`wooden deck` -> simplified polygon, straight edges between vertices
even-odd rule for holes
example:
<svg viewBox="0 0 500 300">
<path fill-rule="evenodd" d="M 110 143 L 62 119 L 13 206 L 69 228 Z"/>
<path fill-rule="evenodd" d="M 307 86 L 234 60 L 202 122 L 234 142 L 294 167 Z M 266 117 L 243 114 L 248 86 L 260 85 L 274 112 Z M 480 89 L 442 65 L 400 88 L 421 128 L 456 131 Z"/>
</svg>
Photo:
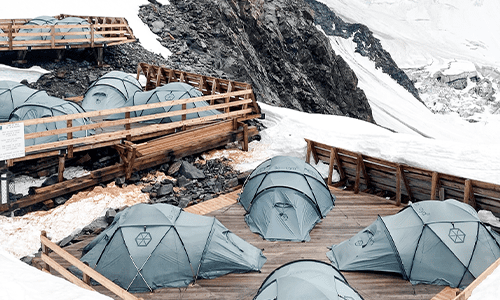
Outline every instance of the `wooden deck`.
<svg viewBox="0 0 500 300">
<path fill-rule="evenodd" d="M 261 273 L 230 274 L 211 280 L 200 280 L 186 288 L 167 288 L 157 290 L 153 293 L 140 293 L 135 295 L 144 299 L 253 299 L 262 282 L 274 269 L 285 263 L 300 259 L 314 259 L 329 262 L 326 256 L 327 247 L 350 238 L 363 228 L 371 224 L 379 215 L 383 216 L 397 213 L 402 207 L 395 206 L 394 202 L 377 196 L 361 193 L 355 194 L 351 191 L 344 191 L 332 188 L 333 192 L 337 198 L 334 209 L 311 232 L 311 241 L 305 243 L 295 242 L 272 242 L 264 240 L 259 236 L 250 231 L 244 220 L 245 211 L 239 204 L 235 203 L 237 192 L 222 196 L 229 206 L 223 207 L 214 199 L 201 204 L 198 210 L 195 205 L 186 210 L 201 213 L 215 217 L 230 230 L 248 242 L 261 249 L 268 260 L 262 268 Z M 357 272 L 343 272 L 350 285 L 360 293 L 365 300 L 395 299 L 431 299 L 442 290 L 444 286 L 422 285 L 412 285 L 396 274 Z M 81 257 L 81 250 L 91 239 L 89 238 L 64 249 L 77 257 Z M 113 298 L 110 293 L 100 286 L 94 286 L 96 290 Z M 218 210 L 207 213 L 211 207 Z M 66 266 L 63 261 L 58 260 L 62 265 Z"/>
</svg>

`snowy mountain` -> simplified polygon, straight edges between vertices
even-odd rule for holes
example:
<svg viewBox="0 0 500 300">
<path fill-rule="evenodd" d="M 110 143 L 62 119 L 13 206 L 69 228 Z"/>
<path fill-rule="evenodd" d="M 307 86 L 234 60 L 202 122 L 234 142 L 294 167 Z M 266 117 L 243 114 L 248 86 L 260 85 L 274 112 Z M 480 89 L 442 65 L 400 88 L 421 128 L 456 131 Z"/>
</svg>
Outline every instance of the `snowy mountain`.
<svg viewBox="0 0 500 300">
<path fill-rule="evenodd" d="M 500 81 L 500 38 L 497 32 L 500 27 L 500 2 L 492 0 L 417 0 L 321 0 L 346 22 L 365 24 L 381 42 L 383 47 L 414 84 L 423 103 L 381 69 L 376 67 L 376 63 L 356 52 L 356 44 L 352 37 L 327 36 L 336 55 L 340 56 L 356 74 L 358 87 L 363 90 L 370 104 L 377 125 L 349 117 L 313 114 L 261 104 L 267 116 L 261 142 L 252 142 L 247 157 L 237 167 L 243 170 L 253 168 L 261 161 L 275 155 L 291 155 L 303 157 L 305 153 L 305 138 L 391 160 L 438 171 L 500 184 L 500 110 Z M 56 15 L 62 13 L 82 15 L 114 15 L 125 16 L 143 46 L 168 58 L 172 52 L 163 46 L 149 28 L 137 15 L 141 5 L 148 1 L 89 0 L 82 2 L 52 0 L 48 2 L 32 1 L 21 10 L 12 2 L 6 3 L 0 13 L 2 19 L 35 17 L 39 15 Z M 37 249 L 40 229 L 56 236 L 52 228 L 44 228 L 46 221 L 38 223 L 12 218 L 0 217 L 0 244 L 18 258 L 28 254 L 25 249 Z M 1 290 L 7 289 L 11 272 L 17 267 L 9 264 L 10 268 L 2 270 Z M 63 232 L 57 232 L 57 236 L 67 236 L 76 228 L 86 226 L 86 219 Z M 0 78 L 12 78 L 12 70 L 0 69 Z M 81 211 L 87 214 L 94 208 L 86 206 Z M 20 241 L 29 245 L 17 250 Z M 13 260 L 0 253 L 0 260 Z M 71 219 L 78 220 L 77 213 L 72 211 Z M 57 223 L 57 219 L 48 213 L 47 217 Z M 106 208 L 98 207 L 96 213 L 100 214 Z M 52 299 L 59 299 L 54 291 Z M 33 276 L 25 279 L 33 281 Z"/>
</svg>

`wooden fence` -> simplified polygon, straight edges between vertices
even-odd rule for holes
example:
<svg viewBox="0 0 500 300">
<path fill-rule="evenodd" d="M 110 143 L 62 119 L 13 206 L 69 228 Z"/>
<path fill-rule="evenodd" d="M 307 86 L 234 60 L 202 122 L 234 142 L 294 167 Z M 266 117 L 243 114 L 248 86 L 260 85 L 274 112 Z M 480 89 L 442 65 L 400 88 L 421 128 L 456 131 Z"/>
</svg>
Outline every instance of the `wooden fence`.
<svg viewBox="0 0 500 300">
<path fill-rule="evenodd" d="M 40 237 L 41 241 L 42 249 L 41 259 L 46 265 L 41 264 L 41 269 L 49 273 L 51 272 L 51 268 L 73 283 L 80 287 L 88 290 L 95 291 L 91 286 L 91 278 L 100 283 L 104 287 L 122 299 L 127 300 L 142 300 L 142 298 L 138 298 L 133 295 L 116 284 L 99 273 L 64 250 L 48 239 L 45 231 L 43 231 Z M 77 277 L 50 257 L 49 255 L 50 249 L 62 258 L 83 272 L 83 278 L 82 280 Z"/>
<path fill-rule="evenodd" d="M 150 90 L 171 82 L 183 82 L 191 85 L 198 89 L 205 95 L 214 95 L 225 94 L 233 92 L 242 91 L 251 89 L 251 84 L 212 77 L 171 69 L 164 67 L 156 66 L 144 63 L 139 63 L 137 71 L 137 80 L 142 73 L 146 78 L 145 90 Z M 210 104 L 219 103 L 226 103 L 231 101 L 233 97 L 227 97 L 223 98 L 216 98 L 210 100 Z M 249 95 L 252 100 L 252 105 L 255 113 L 260 113 L 260 110 L 255 99 L 255 95 L 253 93 Z M 230 110 L 227 108 L 226 112 Z"/>
<path fill-rule="evenodd" d="M 389 191 L 395 193 L 396 204 L 400 205 L 402 201 L 415 201 L 453 198 L 469 204 L 478 210 L 482 209 L 489 210 L 498 215 L 500 214 L 500 185 L 485 182 L 442 173 L 392 162 L 320 143 L 306 139 L 307 145 L 307 161 L 309 161 L 311 154 L 317 163 L 320 160 L 329 164 L 328 184 L 332 184 L 332 176 L 334 168 L 340 175 L 340 184 L 352 187 L 357 194 L 360 190 L 383 191 Z"/>
<path fill-rule="evenodd" d="M 61 14 L 54 17 L 60 20 L 67 17 L 78 17 L 84 19 L 90 23 L 86 25 L 23 25 L 31 19 L 0 19 L 0 28 L 4 33 L 0 32 L 0 51 L 25 50 L 56 49 L 81 48 L 99 48 L 132 42 L 136 40 L 125 18 L 113 17 L 79 16 Z M 25 38 L 38 37 L 40 39 L 27 39 Z M 85 32 L 72 30 L 80 30 L 86 30 Z M 33 32 L 27 32 L 31 30 L 36 30 Z M 65 31 L 61 33 L 61 29 Z"/>
</svg>

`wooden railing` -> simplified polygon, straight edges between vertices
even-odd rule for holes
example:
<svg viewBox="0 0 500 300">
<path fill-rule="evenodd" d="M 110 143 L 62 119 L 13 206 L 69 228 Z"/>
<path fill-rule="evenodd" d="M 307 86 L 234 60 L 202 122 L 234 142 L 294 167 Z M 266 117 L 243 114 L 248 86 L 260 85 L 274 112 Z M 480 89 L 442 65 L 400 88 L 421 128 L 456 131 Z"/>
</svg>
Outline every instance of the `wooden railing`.
<svg viewBox="0 0 500 300">
<path fill-rule="evenodd" d="M 250 89 L 223 94 L 213 95 L 142 105 L 74 114 L 5 123 L 9 124 L 22 122 L 26 126 L 65 121 L 68 127 L 52 130 L 25 134 L 25 140 L 56 135 L 66 134 L 68 139 L 64 140 L 34 145 L 25 147 L 27 157 L 14 159 L 14 162 L 37 157 L 36 151 L 44 151 L 41 156 L 47 156 L 58 155 L 61 149 L 65 149 L 69 154 L 75 151 L 87 150 L 89 144 L 93 148 L 99 147 L 98 143 L 108 147 L 114 140 L 117 144 L 122 139 L 132 139 L 172 129 L 204 124 L 217 120 L 232 118 L 243 118 L 253 113 L 253 109 L 247 106 L 253 102 L 250 96 L 254 92 Z M 173 105 L 181 105 L 181 110 L 136 117 L 130 117 L 130 112 L 170 106 Z M 114 114 L 124 114 L 125 118 L 116 120 L 94 122 L 87 125 L 73 126 L 73 120 L 82 118 L 103 117 Z M 106 132 L 84 137 L 75 137 L 73 132 L 95 129 L 100 129 L 124 125 L 125 129 L 121 130 Z M 200 101 L 207 101 L 230 98 L 230 102 L 187 109 L 185 104 Z M 181 115 L 181 121 L 162 124 L 139 124 L 140 122 Z M 204 111 L 213 109 L 220 110 L 220 114 L 186 120 L 186 114 Z M 230 112 L 224 112 L 226 108 L 231 108 Z M 132 128 L 133 123 L 141 127 Z"/>
<path fill-rule="evenodd" d="M 402 200 L 417 201 L 451 198 L 465 202 L 477 209 L 484 209 L 489 210 L 496 214 L 500 214 L 500 185 L 485 182 L 437 172 L 401 164 L 327 145 L 306 139 L 307 145 L 307 162 L 313 156 L 316 162 L 320 160 L 329 164 L 328 184 L 332 184 L 333 169 L 341 175 L 339 184 L 351 186 L 357 194 L 360 190 L 387 191 L 395 193 L 395 200 L 397 205 L 401 204 Z"/>
<path fill-rule="evenodd" d="M 69 281 L 80 287 L 88 290 L 95 291 L 91 286 L 90 282 L 91 278 L 100 283 L 104 287 L 122 299 L 127 300 L 142 300 L 142 298 L 138 298 L 133 295 L 99 273 L 64 250 L 48 239 L 45 231 L 42 231 L 40 238 L 41 240 L 42 250 L 41 259 L 46 265 L 41 265 L 43 271 L 50 273 L 52 269 L 60 274 Z M 83 272 L 83 279 L 81 280 L 49 256 L 51 250 L 65 260 Z"/>
<path fill-rule="evenodd" d="M 99 48 L 107 46 L 111 46 L 135 41 L 134 35 L 125 18 L 112 17 L 79 16 L 67 15 L 59 15 L 54 18 L 61 19 L 68 17 L 78 17 L 87 20 L 90 24 L 82 25 L 23 25 L 31 19 L 0 19 L 0 28 L 4 33 L 0 33 L 0 51 L 50 49 L 65 49 L 69 47 L 74 48 Z M 87 31 L 80 31 L 58 32 L 58 29 L 81 29 L 86 27 Z M 45 29 L 46 32 L 19 32 L 24 29 Z M 41 39 L 29 40 L 15 39 L 18 37 L 41 37 Z M 65 37 L 78 36 L 80 38 L 67 38 Z M 88 36 L 87 39 L 84 35 Z"/>
<path fill-rule="evenodd" d="M 251 84 L 223 79 L 191 73 L 143 63 L 139 63 L 137 71 L 137 78 L 138 80 L 141 74 L 145 76 L 147 81 L 145 86 L 145 90 L 150 90 L 163 85 L 173 82 L 181 82 L 189 84 L 195 87 L 205 95 L 212 95 L 225 94 L 238 91 L 249 90 L 251 89 Z M 232 95 L 224 98 L 214 98 L 210 100 L 210 104 L 219 103 L 226 103 L 234 100 Z M 260 114 L 260 109 L 257 104 L 253 91 L 249 96 L 253 100 L 252 103 L 253 113 Z M 225 109 L 226 113 L 229 109 Z"/>
</svg>

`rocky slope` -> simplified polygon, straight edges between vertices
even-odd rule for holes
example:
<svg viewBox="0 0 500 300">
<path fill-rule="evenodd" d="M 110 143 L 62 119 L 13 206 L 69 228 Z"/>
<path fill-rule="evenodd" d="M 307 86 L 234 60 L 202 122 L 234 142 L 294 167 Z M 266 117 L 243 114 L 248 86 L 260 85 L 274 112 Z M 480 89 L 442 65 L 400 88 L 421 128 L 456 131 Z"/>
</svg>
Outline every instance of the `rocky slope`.
<svg viewBox="0 0 500 300">
<path fill-rule="evenodd" d="M 363 91 L 357 87 L 357 77 L 343 59 L 335 54 L 324 34 L 315 28 L 313 21 L 313 13 L 303 0 L 244 0 L 234 1 L 222 0 L 216 1 L 172 0 L 170 5 L 151 4 L 141 8 L 139 15 L 144 22 L 161 37 L 161 43 L 174 53 L 169 59 L 170 67 L 206 74 L 215 73 L 223 77 L 251 83 L 260 101 L 276 105 L 313 113 L 343 115 L 373 122 L 370 106 Z"/>
<path fill-rule="evenodd" d="M 345 39 L 352 38 L 357 45 L 355 51 L 361 55 L 366 57 L 375 62 L 376 68 L 381 68 L 383 72 L 387 74 L 402 86 L 416 98 L 422 101 L 414 84 L 403 70 L 399 68 L 388 52 L 384 50 L 379 40 L 373 36 L 373 34 L 367 26 L 357 23 L 348 23 L 344 21 L 339 17 L 326 5 L 315 0 L 304 0 L 314 11 L 314 23 L 320 26 L 323 31 L 328 35 L 341 37 Z"/>
</svg>

